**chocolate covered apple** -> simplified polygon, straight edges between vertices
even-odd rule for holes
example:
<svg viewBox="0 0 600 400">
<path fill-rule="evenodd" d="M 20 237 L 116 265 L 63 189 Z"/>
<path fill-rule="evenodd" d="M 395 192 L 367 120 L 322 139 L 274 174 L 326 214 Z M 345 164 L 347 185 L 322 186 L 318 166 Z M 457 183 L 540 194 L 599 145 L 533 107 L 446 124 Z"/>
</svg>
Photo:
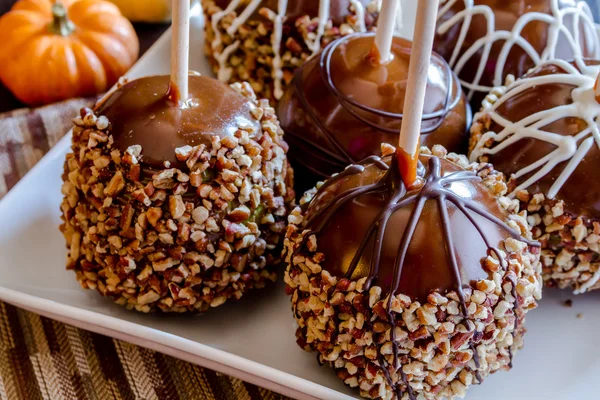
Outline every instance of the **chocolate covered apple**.
<svg viewBox="0 0 600 400">
<path fill-rule="evenodd" d="M 600 114 L 600 97 L 598 93 L 598 77 L 600 73 L 600 61 L 578 59 L 572 62 L 557 60 L 544 63 L 519 80 L 510 79 L 505 87 L 496 88 L 486 99 L 482 111 L 476 116 L 472 131 L 470 155 L 472 159 L 491 163 L 508 178 L 510 195 L 519 200 L 529 212 L 529 222 L 533 229 L 534 237 L 542 243 L 543 276 L 548 285 L 574 289 L 577 294 L 600 288 L 600 189 L 595 183 L 600 164 L 600 135 L 598 125 Z"/>
<path fill-rule="evenodd" d="M 592 14 L 586 2 L 581 0 L 520 0 L 508 1 L 486 0 L 442 0 L 438 14 L 437 33 L 434 49 L 446 59 L 459 77 L 475 111 L 479 109 L 482 100 L 494 87 L 501 86 L 508 75 L 521 77 L 531 68 L 545 61 L 557 58 L 570 59 L 576 56 L 600 58 L 600 44 Z"/>
<path fill-rule="evenodd" d="M 387 147 L 383 158 L 374 156 L 349 167 L 306 195 L 304 204 L 292 211 L 285 241 L 286 280 L 298 329 L 296 333 L 298 344 L 307 351 L 316 352 L 319 362 L 331 366 L 347 385 L 357 388 L 363 397 L 377 399 L 432 399 L 463 397 L 469 385 L 481 383 L 489 373 L 510 369 L 514 352 L 523 345 L 525 313 L 535 307 L 541 293 L 541 283 L 538 244 L 531 242 L 525 213 L 517 213 L 518 203 L 501 196 L 507 189 L 501 175 L 487 164 L 468 164 L 464 156 L 448 155 L 437 146 L 432 153 L 421 155 L 416 184 L 408 190 L 403 182 L 394 148 Z"/>
<path fill-rule="evenodd" d="M 297 71 L 293 82 L 278 105 L 278 115 L 290 146 L 290 157 L 295 169 L 299 191 L 313 187 L 316 182 L 342 170 L 349 164 L 357 162 L 373 154 L 379 154 L 382 143 L 397 143 L 402 123 L 412 42 L 394 36 L 391 48 L 392 57 L 389 62 L 380 63 L 372 51 L 375 34 L 357 34 L 336 40 Z M 443 59 L 434 53 L 429 67 L 424 111 L 421 126 L 421 144 L 427 146 L 441 144 L 451 151 L 465 153 L 467 149 L 468 127 L 471 115 L 457 78 Z"/>
</svg>

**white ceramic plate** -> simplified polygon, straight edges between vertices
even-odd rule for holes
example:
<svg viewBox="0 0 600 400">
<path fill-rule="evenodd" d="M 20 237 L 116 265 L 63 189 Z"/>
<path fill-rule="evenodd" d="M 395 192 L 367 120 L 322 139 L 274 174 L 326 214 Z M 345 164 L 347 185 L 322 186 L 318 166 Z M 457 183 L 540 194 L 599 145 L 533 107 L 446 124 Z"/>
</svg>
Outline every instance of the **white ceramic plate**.
<svg viewBox="0 0 600 400">
<path fill-rule="evenodd" d="M 231 302 L 203 316 L 144 315 L 127 311 L 102 298 L 95 292 L 81 290 L 72 273 L 64 268 L 66 254 L 64 240 L 58 229 L 62 164 L 70 142 L 70 137 L 64 137 L 44 158 L 0 203 L 0 299 L 29 310 L 79 327 L 135 343 L 198 364 L 299 399 L 347 399 L 357 397 L 357 393 L 345 387 L 328 368 L 318 366 L 314 355 L 303 352 L 295 343 L 293 320 L 288 299 L 281 284 L 268 290 L 247 295 L 240 302 Z M 552 400 L 577 399 L 599 399 L 600 388 L 600 349 L 598 333 L 600 329 L 600 293 L 577 297 L 572 308 L 563 307 L 562 302 L 572 296 L 568 293 L 549 290 L 539 309 L 531 313 L 527 323 L 529 330 L 525 350 L 517 354 L 513 371 L 492 376 L 481 386 L 470 389 L 467 400 L 536 399 Z M 167 32 L 127 75 L 131 77 L 169 72 L 170 36 Z M 197 15 L 192 22 L 192 69 L 209 74 L 209 68 L 201 50 L 203 45 L 202 19 Z"/>
</svg>

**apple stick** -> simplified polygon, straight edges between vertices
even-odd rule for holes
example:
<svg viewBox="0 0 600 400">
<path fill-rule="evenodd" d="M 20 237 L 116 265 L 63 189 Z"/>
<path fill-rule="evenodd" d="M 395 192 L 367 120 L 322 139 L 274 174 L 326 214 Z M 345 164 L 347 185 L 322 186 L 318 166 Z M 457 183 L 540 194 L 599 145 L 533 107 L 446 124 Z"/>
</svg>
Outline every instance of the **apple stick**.
<svg viewBox="0 0 600 400">
<path fill-rule="evenodd" d="M 173 0 L 172 5 L 173 18 L 172 27 L 171 68 L 171 84 L 170 93 L 172 100 L 176 102 L 180 107 L 185 107 L 189 96 L 188 87 L 189 59 L 190 10 L 190 0 Z"/>
<path fill-rule="evenodd" d="M 379 63 L 383 64 L 391 60 L 391 46 L 395 28 L 396 18 L 399 7 L 399 0 L 384 0 L 380 11 L 375 39 L 375 46 L 379 59 Z"/>
<path fill-rule="evenodd" d="M 408 75 L 402 125 L 399 139 L 398 160 L 404 183 L 408 188 L 415 184 L 418 160 L 420 132 L 428 78 L 428 74 L 433 45 L 439 0 L 419 0 Z"/>
</svg>

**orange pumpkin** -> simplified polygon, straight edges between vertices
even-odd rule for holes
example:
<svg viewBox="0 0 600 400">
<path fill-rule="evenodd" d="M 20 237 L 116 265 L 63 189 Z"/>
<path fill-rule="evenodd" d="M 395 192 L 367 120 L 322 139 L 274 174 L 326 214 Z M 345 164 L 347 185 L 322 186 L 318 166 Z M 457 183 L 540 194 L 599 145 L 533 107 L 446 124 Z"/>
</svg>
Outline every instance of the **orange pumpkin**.
<svg viewBox="0 0 600 400">
<path fill-rule="evenodd" d="M 130 22 L 122 16 L 117 6 L 105 0 L 19 0 L 8 13 L 0 18 L 0 33 L 2 40 L 0 47 L 0 80 L 23 102 L 30 105 L 39 105 L 74 97 L 95 95 L 108 89 L 128 70 L 138 57 L 139 43 L 135 32 Z"/>
</svg>

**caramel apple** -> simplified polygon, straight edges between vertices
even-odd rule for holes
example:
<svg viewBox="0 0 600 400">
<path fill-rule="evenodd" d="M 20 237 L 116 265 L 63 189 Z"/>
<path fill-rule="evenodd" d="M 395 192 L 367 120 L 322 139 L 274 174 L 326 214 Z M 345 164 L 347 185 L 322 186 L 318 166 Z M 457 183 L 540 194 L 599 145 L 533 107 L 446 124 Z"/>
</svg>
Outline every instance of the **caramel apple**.
<svg viewBox="0 0 600 400">
<path fill-rule="evenodd" d="M 508 1 L 486 0 L 442 0 L 438 16 L 437 33 L 434 49 L 446 59 L 459 77 L 474 109 L 478 110 L 484 97 L 496 86 L 501 86 L 509 74 L 520 77 L 533 67 L 544 61 L 556 58 L 570 59 L 575 56 L 592 57 L 600 57 L 600 45 L 592 14 L 587 4 L 581 0 L 520 0 Z"/>
<path fill-rule="evenodd" d="M 500 196 L 506 189 L 501 176 L 489 165 L 468 164 L 464 156 L 449 155 L 440 147 L 421 155 L 417 174 L 419 183 L 407 190 L 403 183 L 393 147 L 385 146 L 383 158 L 375 156 L 348 167 L 305 196 L 302 207 L 291 211 L 284 252 L 288 265 L 285 276 L 298 329 L 296 333 L 298 344 L 306 350 L 316 352 L 319 362 L 333 367 L 340 378 L 351 387 L 359 387 L 362 397 L 378 399 L 432 399 L 462 397 L 469 385 L 480 383 L 490 373 L 511 368 L 513 353 L 522 346 L 525 314 L 536 305 L 541 293 L 541 283 L 538 244 L 529 240 L 530 233 L 524 213 L 516 214 L 518 204 Z"/>
<path fill-rule="evenodd" d="M 391 52 L 394 58 L 387 63 L 380 64 L 371 52 L 375 34 L 358 34 L 340 39 L 332 43 L 319 55 L 308 62 L 296 72 L 293 82 L 278 105 L 278 115 L 290 146 L 290 158 L 295 166 L 297 187 L 299 192 L 314 186 L 316 182 L 342 170 L 346 165 L 357 162 L 370 155 L 378 153 L 382 143 L 397 143 L 402 122 L 408 71 L 412 42 L 394 36 Z M 458 80 L 444 60 L 434 53 L 430 63 L 422 127 L 421 144 L 427 146 L 441 144 L 453 152 L 466 153 L 470 114 Z"/>
<path fill-rule="evenodd" d="M 356 32 L 364 32 L 372 28 L 377 18 L 377 0 L 290 0 L 282 2 L 275 0 L 207 0 L 202 2 L 206 18 L 206 36 L 205 51 L 214 71 L 222 82 L 249 81 L 258 95 L 275 101 L 280 99 L 286 87 L 292 79 L 294 70 L 334 39 Z"/>
<path fill-rule="evenodd" d="M 574 289 L 577 294 L 600 288 L 600 190 L 594 183 L 600 164 L 599 136 L 597 119 L 600 114 L 600 97 L 597 93 L 600 61 L 578 59 L 573 62 L 557 60 L 544 63 L 519 80 L 509 80 L 506 87 L 496 88 L 487 99 L 472 128 L 471 147 L 471 159 L 491 162 L 509 178 L 510 194 L 521 202 L 530 213 L 529 220 L 535 238 L 542 243 L 543 276 L 548 285 Z"/>
<path fill-rule="evenodd" d="M 235 84 L 230 87 L 213 79 L 200 76 L 189 76 L 189 99 L 183 108 L 173 101 L 169 76 L 154 76 L 134 80 L 119 88 L 93 110 L 84 109 L 74 121 L 72 152 L 67 155 L 63 178 L 62 227 L 68 250 L 67 268 L 74 270 L 82 287 L 95 290 L 128 308 L 144 312 L 159 310 L 167 312 L 203 311 L 220 305 L 230 298 L 239 298 L 248 290 L 261 287 L 276 278 L 275 267 L 279 263 L 288 205 L 294 194 L 288 186 L 287 147 L 273 109 L 266 100 L 257 101 L 249 84 Z"/>
</svg>

